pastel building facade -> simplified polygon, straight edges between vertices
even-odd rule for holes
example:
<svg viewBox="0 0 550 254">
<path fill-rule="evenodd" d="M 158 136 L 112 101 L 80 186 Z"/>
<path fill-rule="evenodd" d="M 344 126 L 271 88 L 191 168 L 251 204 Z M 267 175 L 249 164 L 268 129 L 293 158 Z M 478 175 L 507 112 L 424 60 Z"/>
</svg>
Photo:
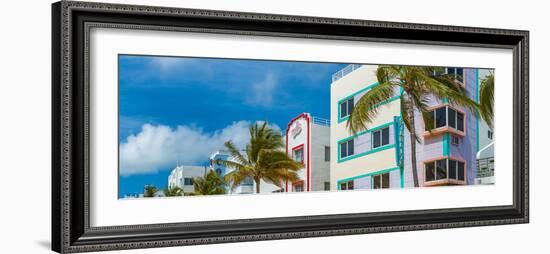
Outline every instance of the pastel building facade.
<svg viewBox="0 0 550 254">
<path fill-rule="evenodd" d="M 288 155 L 296 161 L 303 164 L 303 168 L 298 173 L 300 180 L 293 182 L 285 182 L 285 192 L 298 192 L 321 191 L 330 190 L 330 120 L 316 117 L 312 117 L 309 113 L 302 113 L 289 122 L 285 134 L 286 151 Z"/>
<path fill-rule="evenodd" d="M 183 189 L 184 193 L 190 193 L 195 191 L 194 186 L 194 178 L 199 177 L 203 177 L 207 173 L 208 167 L 202 166 L 195 166 L 177 165 L 171 172 L 168 178 L 168 187 L 171 188 L 178 187 Z"/>
<path fill-rule="evenodd" d="M 229 173 L 234 171 L 234 169 L 225 166 L 218 160 L 223 160 L 234 161 L 234 159 L 228 151 L 219 150 L 211 154 L 210 159 L 210 169 L 214 170 L 222 178 Z M 226 188 L 227 194 L 250 194 L 255 193 L 256 188 L 256 184 L 252 178 L 248 178 L 235 188 L 232 189 L 230 184 L 227 184 Z M 260 180 L 260 193 L 266 193 L 281 192 L 281 188 L 273 184 Z M 242 154 L 245 155 L 245 151 L 242 151 Z"/>
<path fill-rule="evenodd" d="M 378 106 L 378 114 L 368 126 L 369 130 L 354 134 L 350 133 L 346 125 L 353 107 L 368 90 L 378 85 L 375 73 L 377 65 L 351 65 L 334 75 L 331 87 L 331 147 L 335 147 L 331 153 L 331 190 L 373 189 L 384 188 L 401 188 L 414 186 L 411 159 L 410 133 L 403 123 L 401 113 L 401 91 L 397 87 L 393 97 Z M 419 111 L 415 112 L 416 130 L 420 142 L 416 142 L 416 155 L 419 185 L 421 187 L 444 185 L 474 184 L 477 170 L 476 154 L 478 150 L 480 121 L 472 113 L 461 107 L 430 97 L 430 106 L 434 120 L 434 129 L 426 130 Z M 445 68 L 449 74 L 456 74 L 457 80 L 463 84 L 470 98 L 477 100 L 479 87 L 479 69 Z"/>
</svg>

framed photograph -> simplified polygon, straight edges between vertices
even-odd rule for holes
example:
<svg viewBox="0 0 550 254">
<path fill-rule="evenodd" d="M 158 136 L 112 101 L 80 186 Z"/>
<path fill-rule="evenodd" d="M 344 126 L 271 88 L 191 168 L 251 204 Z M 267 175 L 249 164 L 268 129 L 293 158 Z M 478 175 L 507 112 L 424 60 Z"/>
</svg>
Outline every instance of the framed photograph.
<svg viewBox="0 0 550 254">
<path fill-rule="evenodd" d="M 528 31 L 233 12 L 114 4 L 62 1 L 52 5 L 52 67 L 52 250 L 64 253 L 248 241 L 523 223 L 528 223 L 529 188 L 528 179 L 529 144 L 528 133 Z"/>
</svg>

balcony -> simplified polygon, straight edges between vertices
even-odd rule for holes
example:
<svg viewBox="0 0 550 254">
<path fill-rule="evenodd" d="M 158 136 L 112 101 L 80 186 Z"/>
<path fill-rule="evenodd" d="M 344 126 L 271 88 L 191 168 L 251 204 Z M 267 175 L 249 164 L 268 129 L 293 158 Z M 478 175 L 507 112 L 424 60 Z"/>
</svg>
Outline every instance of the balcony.
<svg viewBox="0 0 550 254">
<path fill-rule="evenodd" d="M 332 75 L 332 82 L 334 82 L 342 78 L 352 72 L 361 67 L 363 65 L 357 64 L 350 64 Z"/>
</svg>

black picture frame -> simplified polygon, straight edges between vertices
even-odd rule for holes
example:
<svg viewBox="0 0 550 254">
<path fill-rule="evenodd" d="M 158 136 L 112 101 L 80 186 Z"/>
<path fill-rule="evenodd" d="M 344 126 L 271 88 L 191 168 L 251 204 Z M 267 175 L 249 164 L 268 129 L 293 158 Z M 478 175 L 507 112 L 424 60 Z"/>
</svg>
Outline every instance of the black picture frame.
<svg viewBox="0 0 550 254">
<path fill-rule="evenodd" d="M 310 237 L 462 227 L 523 223 L 529 222 L 529 106 L 529 31 L 465 27 L 295 16 L 203 10 L 99 3 L 63 1 L 52 4 L 52 250 L 63 253 L 142 248 Z M 88 51 L 87 33 L 92 26 L 134 29 L 210 32 L 253 35 L 403 43 L 411 44 L 464 46 L 513 49 L 513 109 L 513 206 L 500 206 L 351 214 L 201 222 L 103 227 L 90 227 L 89 223 L 88 158 L 89 110 L 87 79 L 89 70 L 86 63 Z"/>
</svg>

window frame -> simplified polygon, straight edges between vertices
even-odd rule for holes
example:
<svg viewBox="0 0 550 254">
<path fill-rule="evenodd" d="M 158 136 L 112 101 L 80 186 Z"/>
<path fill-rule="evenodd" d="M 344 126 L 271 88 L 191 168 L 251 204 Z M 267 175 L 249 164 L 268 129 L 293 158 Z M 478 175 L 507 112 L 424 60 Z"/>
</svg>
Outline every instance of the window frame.
<svg viewBox="0 0 550 254">
<path fill-rule="evenodd" d="M 374 189 L 390 189 L 391 187 L 391 179 L 390 172 L 384 172 L 386 173 L 382 173 L 374 175 L 370 178 L 372 178 L 372 183 L 371 188 Z M 377 188 L 375 183 L 378 178 L 380 182 L 380 187 Z M 386 183 L 384 180 L 384 176 L 386 176 L 387 174 L 387 187 L 384 187 L 385 182 Z"/>
<path fill-rule="evenodd" d="M 448 183 L 455 184 L 466 184 L 467 176 L 466 178 L 467 172 L 467 165 L 465 160 L 453 157 L 446 156 L 438 158 L 431 160 L 423 161 L 423 174 L 424 186 L 428 186 Z M 446 172 L 445 178 L 439 178 L 437 171 L 437 162 L 445 160 Z M 427 165 L 429 164 L 433 165 L 434 174 L 433 175 L 433 180 L 427 180 Z M 454 171 L 455 178 L 451 178 L 449 173 L 451 169 L 450 168 L 451 161 L 453 161 L 455 165 Z M 460 164 L 462 164 L 462 169 L 460 169 Z M 459 179 L 461 174 L 463 179 Z"/>
<path fill-rule="evenodd" d="M 355 103 L 353 95 L 352 97 L 342 100 L 339 104 L 338 111 L 339 109 L 339 120 L 344 119 L 350 115 L 353 110 L 354 105 Z M 345 103 L 345 115 L 342 111 L 342 105 L 344 105 Z M 351 105 L 351 110 L 350 107 L 350 103 Z M 350 102 L 351 100 L 351 104 Z"/>
<path fill-rule="evenodd" d="M 390 140 L 390 126 L 388 126 L 372 131 L 371 136 L 371 145 L 372 149 L 374 149 L 388 145 L 391 143 Z M 380 144 L 378 145 L 376 145 L 375 140 L 375 136 L 378 132 L 379 134 L 379 140 Z M 384 130 L 387 130 L 387 143 L 384 144 L 384 138 L 383 133 L 384 135 Z"/>
<path fill-rule="evenodd" d="M 432 112 L 433 122 L 433 129 L 430 130 L 424 125 L 425 135 L 428 135 L 435 131 L 435 132 L 439 132 L 443 130 L 449 130 L 458 134 L 465 135 L 466 133 L 466 113 L 463 111 L 447 104 L 442 104 L 444 105 L 439 105 L 431 108 L 430 111 Z M 441 108 L 445 108 L 445 122 L 443 126 L 437 127 L 437 111 L 443 109 Z M 454 110 L 454 127 L 450 125 L 449 114 L 450 110 Z M 459 115 L 461 115 L 462 119 L 460 122 Z M 458 127 L 461 126 L 461 129 Z"/>
<path fill-rule="evenodd" d="M 354 142 L 354 138 L 352 138 L 350 139 L 339 143 L 340 148 L 339 155 L 340 159 L 348 158 L 349 157 L 355 155 Z M 342 151 L 343 153 L 344 149 L 342 149 L 342 145 L 344 145 L 345 143 L 346 151 L 346 155 L 344 156 L 342 156 Z M 350 154 L 350 146 L 351 148 L 352 146 L 352 153 Z M 351 147 L 350 145 L 350 141 L 351 143 Z"/>
</svg>

